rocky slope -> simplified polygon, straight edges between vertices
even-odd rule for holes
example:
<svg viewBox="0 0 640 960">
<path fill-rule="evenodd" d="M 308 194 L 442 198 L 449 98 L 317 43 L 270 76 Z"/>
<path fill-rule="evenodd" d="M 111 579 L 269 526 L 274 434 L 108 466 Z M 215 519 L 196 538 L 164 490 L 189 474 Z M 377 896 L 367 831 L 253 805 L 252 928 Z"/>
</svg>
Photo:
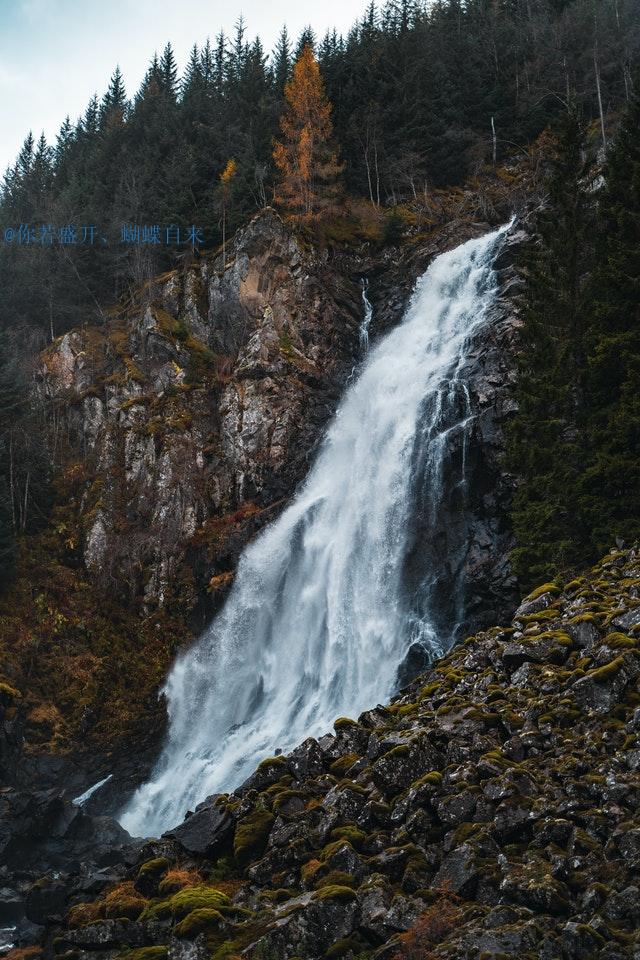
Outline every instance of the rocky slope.
<svg viewBox="0 0 640 960">
<path fill-rule="evenodd" d="M 615 959 L 638 956 L 640 907 L 637 873 L 640 863 L 640 549 L 615 549 L 587 574 L 565 585 L 544 584 L 522 603 L 509 626 L 493 628 L 470 638 L 404 690 L 392 703 L 335 723 L 335 734 L 304 742 L 292 754 L 266 760 L 234 794 L 211 797 L 164 838 L 141 843 L 136 860 L 110 868 L 120 878 L 94 899 L 89 890 L 101 877 L 48 877 L 37 883 L 27 903 L 31 918 L 47 924 L 45 953 L 69 960 L 253 958 L 457 958 Z"/>
<path fill-rule="evenodd" d="M 163 735 L 166 711 L 156 692 L 176 651 L 206 622 L 226 594 L 243 544 L 281 509 L 303 476 L 347 378 L 360 358 L 361 280 L 366 274 L 374 307 L 372 341 L 400 319 L 415 280 L 435 255 L 506 220 L 513 192 L 510 185 L 488 223 L 473 217 L 477 195 L 472 191 L 426 233 L 412 234 L 397 248 L 322 248 L 290 232 L 273 211 L 266 211 L 238 234 L 223 258 L 209 258 L 155 280 L 130 303 L 112 311 L 104 327 L 77 329 L 54 343 L 43 355 L 37 389 L 50 411 L 51 441 L 57 464 L 57 499 L 48 530 L 25 547 L 19 578 L 0 604 L 0 688 L 3 692 L 0 734 L 0 775 L 7 786 L 0 800 L 0 845 L 5 852 L 6 918 L 22 916 L 25 890 L 39 873 L 82 862 L 95 890 L 107 883 L 114 854 L 103 845 L 121 837 L 113 823 L 94 815 L 118 811 L 132 788 L 147 776 Z M 512 295 L 518 280 L 514 260 L 523 234 L 515 230 L 500 261 L 500 294 L 489 328 L 478 336 L 468 375 L 476 429 L 467 453 L 473 495 L 462 504 L 454 494 L 444 503 L 437 537 L 422 529 L 416 508 L 414 547 L 405 573 L 411 589 L 434 564 L 441 570 L 441 625 L 450 632 L 453 614 L 447 600 L 466 583 L 467 625 L 486 623 L 513 608 L 514 586 L 506 560 L 510 540 L 505 518 L 513 481 L 500 472 L 504 425 L 511 411 L 518 323 Z M 69 800 L 110 774 L 109 783 L 80 811 Z M 410 657 L 405 675 L 414 676 L 424 662 Z M 451 468 L 460 463 L 461 449 L 451 446 Z M 92 852 L 84 841 L 92 834 L 99 838 Z"/>
</svg>

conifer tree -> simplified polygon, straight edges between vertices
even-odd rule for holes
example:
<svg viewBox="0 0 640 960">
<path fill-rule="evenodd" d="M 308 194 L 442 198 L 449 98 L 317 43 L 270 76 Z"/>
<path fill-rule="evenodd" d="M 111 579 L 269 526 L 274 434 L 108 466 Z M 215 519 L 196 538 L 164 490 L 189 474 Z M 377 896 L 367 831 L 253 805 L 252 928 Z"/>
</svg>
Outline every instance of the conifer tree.
<svg viewBox="0 0 640 960">
<path fill-rule="evenodd" d="M 177 79 L 177 67 L 171 43 L 167 43 L 159 63 L 160 76 L 163 90 L 174 99 L 176 98 L 178 82 Z"/>
<path fill-rule="evenodd" d="M 518 387 L 518 414 L 510 426 L 507 463 L 521 481 L 514 499 L 513 522 L 517 545 L 511 560 L 523 587 L 553 576 L 560 569 L 570 566 L 583 554 L 586 535 L 576 511 L 577 484 L 585 463 L 581 429 L 585 367 L 584 338 L 585 297 L 582 281 L 588 258 L 586 238 L 589 223 L 584 189 L 585 163 L 583 156 L 585 131 L 575 111 L 563 117 L 549 179 L 547 204 L 536 220 L 537 235 L 531 243 L 523 266 L 527 282 L 520 302 L 523 324 Z"/>
<path fill-rule="evenodd" d="M 313 51 L 315 51 L 316 41 L 315 33 L 309 24 L 302 31 L 298 39 L 294 53 L 294 61 L 297 62 L 301 57 L 306 46 L 308 46 Z"/>
<path fill-rule="evenodd" d="M 291 68 L 291 51 L 289 37 L 286 24 L 282 29 L 277 41 L 273 56 L 273 74 L 278 94 L 283 95 L 285 85 L 289 79 Z"/>
<path fill-rule="evenodd" d="M 332 142 L 331 105 L 326 96 L 320 70 L 310 45 L 306 44 L 293 69 L 292 79 L 285 86 L 286 107 L 279 121 L 284 141 L 275 141 L 273 157 L 281 178 L 276 190 L 276 200 L 295 214 L 308 218 L 319 213 L 337 200 L 340 190 L 339 176 L 342 170 L 337 158 L 337 151 Z"/>
<path fill-rule="evenodd" d="M 590 461 L 581 485 L 581 507 L 591 534 L 593 554 L 608 549 L 617 536 L 630 542 L 640 538 L 640 92 L 636 92 L 629 104 L 608 155 L 605 171 L 605 187 L 600 201 L 595 263 L 589 286 L 590 317 L 588 394 L 589 418 L 586 425 L 590 446 Z"/>
<path fill-rule="evenodd" d="M 100 109 L 100 126 L 103 128 L 109 125 L 122 123 L 124 119 L 126 108 L 126 94 L 123 77 L 119 66 L 117 66 L 111 78 L 109 87 L 101 102 Z"/>
<path fill-rule="evenodd" d="M 17 553 L 17 546 L 13 527 L 10 496 L 7 481 L 5 476 L 0 475 L 0 592 L 4 589 L 12 577 Z M 3 451 L 0 447 L 0 459 Z"/>
</svg>

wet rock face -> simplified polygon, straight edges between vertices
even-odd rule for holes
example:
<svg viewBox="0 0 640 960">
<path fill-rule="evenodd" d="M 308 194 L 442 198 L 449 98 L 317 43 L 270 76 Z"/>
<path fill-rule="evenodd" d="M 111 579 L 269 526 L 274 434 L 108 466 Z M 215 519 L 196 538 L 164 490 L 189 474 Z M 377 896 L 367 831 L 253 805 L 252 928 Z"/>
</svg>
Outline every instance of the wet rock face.
<svg viewBox="0 0 640 960">
<path fill-rule="evenodd" d="M 184 608 L 194 607 L 212 579 L 212 596 L 227 588 L 242 543 L 279 508 L 305 474 L 313 446 L 334 409 L 344 380 L 357 358 L 360 294 L 357 285 L 328 269 L 322 259 L 305 252 L 273 212 L 267 211 L 242 230 L 228 250 L 225 271 L 220 260 L 207 260 L 155 282 L 141 301 L 108 323 L 105 331 L 72 331 L 51 347 L 44 357 L 40 389 L 62 408 L 88 474 L 79 516 L 85 564 L 100 589 L 119 591 L 150 609 L 178 595 Z"/>
<path fill-rule="evenodd" d="M 77 515 L 84 562 L 100 590 L 117 592 L 146 611 L 176 603 L 191 616 L 195 630 L 202 628 L 228 590 L 241 548 L 260 527 L 274 518 L 307 472 L 317 443 L 343 392 L 345 380 L 360 357 L 358 330 L 362 317 L 361 275 L 368 272 L 373 309 L 372 341 L 401 319 L 414 281 L 436 254 L 491 229 L 489 224 L 452 223 L 410 253 L 401 250 L 398 260 L 345 258 L 329 262 L 326 256 L 303 248 L 273 211 L 266 211 L 239 233 L 229 248 L 225 271 L 219 257 L 157 279 L 135 304 L 111 319 L 104 330 L 72 331 L 51 347 L 44 356 L 40 388 L 61 410 L 87 476 Z M 501 470 L 505 423 L 512 411 L 518 322 L 512 299 L 518 280 L 513 264 L 523 233 L 513 230 L 498 263 L 501 293 L 486 327 L 476 335 L 463 375 L 469 386 L 473 423 L 467 440 L 452 436 L 443 478 L 444 495 L 434 529 L 417 480 L 412 543 L 405 569 L 408 594 L 420 596 L 429 577 L 438 601 L 429 612 L 443 638 L 459 638 L 467 629 L 506 615 L 513 605 L 515 585 L 506 559 L 512 544 L 506 520 L 513 482 Z M 406 680 L 424 665 L 419 650 L 402 675 Z M 466 483 L 458 483 L 464 460 Z"/>
<path fill-rule="evenodd" d="M 563 587 L 546 584 L 524 601 L 512 623 L 477 634 L 439 661 L 390 704 L 335 722 L 335 734 L 305 741 L 289 755 L 269 758 L 234 793 L 210 797 L 180 826 L 139 849 L 135 860 L 111 868 L 118 881 L 105 890 L 57 883 L 29 894 L 30 913 L 46 924 L 44 942 L 80 947 L 84 960 L 109 960 L 115 944 L 167 950 L 176 959 L 235 956 L 321 959 L 340 956 L 384 960 L 430 956 L 455 960 L 525 956 L 569 960 L 633 960 L 639 953 L 640 783 L 638 775 L 640 716 L 638 600 L 640 585 L 640 548 L 613 551 L 590 572 Z M 66 898 L 73 906 L 70 924 L 61 919 Z M 583 624 L 590 624 L 589 647 L 583 646 Z"/>
<path fill-rule="evenodd" d="M 0 926 L 17 927 L 12 939 L 17 943 L 28 943 L 37 938 L 43 927 L 61 922 L 66 915 L 70 899 L 79 896 L 85 899 L 97 896 L 116 881 L 128 865 L 136 862 L 141 841 L 136 843 L 117 822 L 107 817 L 89 815 L 83 809 L 64 799 L 54 790 L 34 790 L 5 787 L 0 795 L 0 887 L 2 899 L 0 910 Z"/>
<path fill-rule="evenodd" d="M 506 444 L 505 429 L 514 411 L 520 324 L 515 299 L 522 282 L 517 267 L 520 248 L 527 238 L 526 221 L 511 228 L 495 263 L 498 285 L 497 298 L 485 324 L 473 336 L 466 362 L 459 374 L 469 390 L 460 394 L 458 414 L 470 417 L 468 431 L 453 430 L 448 437 L 442 480 L 442 495 L 434 515 L 430 486 L 420 483 L 420 471 L 427 467 L 417 460 L 411 545 L 404 570 L 408 596 L 417 598 L 414 611 L 418 617 L 425 614 L 418 598 L 429 595 L 429 615 L 433 618 L 437 632 L 446 644 L 460 640 L 470 631 L 508 617 L 516 604 L 517 586 L 507 558 L 514 545 L 508 519 L 515 481 L 502 468 Z M 411 286 L 435 255 L 492 229 L 491 224 L 453 224 L 400 262 L 391 265 L 371 283 L 370 296 L 374 304 L 373 336 L 398 322 L 410 294 Z M 401 673 L 401 683 L 416 672 L 415 663 L 409 662 Z M 413 661 L 420 662 L 420 649 L 412 652 Z"/>
</svg>

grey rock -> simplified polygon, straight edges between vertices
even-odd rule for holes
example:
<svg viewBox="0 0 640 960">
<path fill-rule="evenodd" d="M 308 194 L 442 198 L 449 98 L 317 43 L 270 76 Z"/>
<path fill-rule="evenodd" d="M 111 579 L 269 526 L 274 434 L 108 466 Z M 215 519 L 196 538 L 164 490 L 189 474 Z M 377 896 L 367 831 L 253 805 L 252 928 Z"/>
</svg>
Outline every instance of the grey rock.
<svg viewBox="0 0 640 960">
<path fill-rule="evenodd" d="M 204 802 L 180 825 L 167 832 L 164 836 L 177 841 L 188 853 L 211 855 L 217 847 L 223 844 L 232 836 L 234 828 L 234 821 L 224 807 L 218 805 L 213 797 Z"/>
<path fill-rule="evenodd" d="M 201 934 L 193 940 L 180 939 L 175 937 L 171 937 L 167 945 L 168 949 L 168 960 L 207 960 L 210 956 L 210 950 L 207 946 L 205 935 Z"/>
<path fill-rule="evenodd" d="M 516 610 L 513 616 L 514 620 L 537 613 L 547 609 L 555 599 L 555 593 L 548 592 L 542 594 L 534 599 L 522 603 Z"/>
<path fill-rule="evenodd" d="M 264 951 L 272 951 L 280 958 L 290 958 L 294 956 L 322 956 L 327 949 L 338 940 L 348 937 L 358 927 L 359 909 L 357 902 L 342 903 L 334 900 L 311 900 L 304 909 L 295 910 L 276 922 L 273 929 L 266 933 L 257 943 Z"/>
<path fill-rule="evenodd" d="M 596 625 L 592 620 L 584 619 L 585 620 L 569 621 L 564 623 L 563 628 L 569 635 L 576 646 L 588 650 L 593 649 L 599 642 L 600 638 L 600 634 Z"/>
<path fill-rule="evenodd" d="M 629 886 L 619 892 L 615 892 L 609 896 L 603 908 L 604 915 L 609 921 L 627 923 L 635 923 L 640 920 L 640 889 L 636 886 Z"/>
<path fill-rule="evenodd" d="M 475 861 L 475 854 L 473 848 L 468 844 L 463 844 L 454 850 L 446 857 L 436 875 L 434 885 L 437 888 L 449 889 L 454 893 L 467 897 L 471 897 L 478 878 L 478 871 Z"/>
<path fill-rule="evenodd" d="M 632 628 L 634 626 L 640 623 L 640 606 L 636 606 L 617 617 L 613 621 L 613 626 L 622 631 L 629 632 Z"/>
<path fill-rule="evenodd" d="M 583 960 L 587 957 L 594 956 L 595 952 L 604 945 L 604 938 L 595 930 L 587 925 L 569 921 L 562 929 L 563 956 L 567 957 L 571 960 Z"/>
<path fill-rule="evenodd" d="M 627 651 L 620 657 L 616 659 L 617 669 L 603 673 L 598 670 L 593 670 L 585 676 L 577 680 L 571 688 L 574 696 L 579 705 L 585 710 L 589 710 L 600 715 L 608 714 L 619 701 L 622 694 L 629 682 L 637 677 L 640 673 L 640 659 L 636 653 Z"/>
</svg>

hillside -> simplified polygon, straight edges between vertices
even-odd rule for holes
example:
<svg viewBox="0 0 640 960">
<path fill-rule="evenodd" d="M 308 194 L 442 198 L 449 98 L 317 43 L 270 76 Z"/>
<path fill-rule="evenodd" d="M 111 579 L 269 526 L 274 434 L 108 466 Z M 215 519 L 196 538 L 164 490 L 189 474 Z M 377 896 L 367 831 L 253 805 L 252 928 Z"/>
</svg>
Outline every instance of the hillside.
<svg viewBox="0 0 640 960">
<path fill-rule="evenodd" d="M 54 146 L 30 133 L 0 187 L 0 954 L 19 960 L 640 960 L 640 72 L 640 0 L 384 0 L 370 3 L 345 36 L 281 33 L 271 56 L 238 18 L 233 35 L 194 45 L 181 77 L 171 43 L 152 58 L 138 92 L 127 91 L 120 67 L 75 123 L 66 118 Z M 104 31 L 105 53 L 151 37 L 149 20 L 140 29 Z M 32 51 L 43 29 L 30 3 L 11 11 Z M 154 27 L 168 28 L 157 0 Z"/>
<path fill-rule="evenodd" d="M 211 797 L 166 837 L 141 844 L 136 860 L 92 880 L 104 888 L 97 899 L 80 892 L 88 881 L 71 877 L 43 880 L 29 897 L 27 912 L 40 923 L 50 914 L 47 941 L 57 958 L 124 958 L 326 958 L 508 957 L 627 958 L 637 953 L 639 898 L 635 880 L 639 857 L 638 736 L 640 657 L 640 551 L 615 549 L 590 571 L 567 584 L 543 584 L 524 600 L 511 623 L 472 636 L 415 681 L 390 703 L 336 722 L 334 734 L 302 743 L 292 754 L 267 759 L 235 793 Z M 65 895 L 74 901 L 66 921 Z"/>
<path fill-rule="evenodd" d="M 16 754 L 33 756 L 40 782 L 81 790 L 123 764 L 126 784 L 143 778 L 157 751 L 164 727 L 164 706 L 155 696 L 174 655 L 198 634 L 225 599 L 243 546 L 281 511 L 306 473 L 347 378 L 362 358 L 359 331 L 363 316 L 362 283 L 366 277 L 373 306 L 372 339 L 399 323 L 417 277 L 436 254 L 486 230 L 490 224 L 476 219 L 480 204 L 488 204 L 493 224 L 506 221 L 514 204 L 524 211 L 538 188 L 534 173 L 541 153 L 535 149 L 525 161 L 440 196 L 438 214 L 408 218 L 400 244 L 379 247 L 355 238 L 325 248 L 298 234 L 270 209 L 259 215 L 230 242 L 224 267 L 220 253 L 155 279 L 112 311 L 105 326 L 75 328 L 44 349 L 38 361 L 32 407 L 37 409 L 54 484 L 53 503 L 44 531 L 23 538 L 16 578 L 0 598 L 0 677 L 22 694 L 16 720 L 6 737 L 7 780 L 30 779 L 30 760 L 16 764 Z M 501 479 L 499 461 L 504 453 L 504 423 L 511 412 L 515 362 L 514 261 L 524 235 L 518 233 L 504 258 L 501 301 L 490 341 L 478 340 L 471 378 L 482 412 L 473 444 L 475 475 L 495 478 L 495 490 L 476 497 L 464 514 L 477 524 L 475 552 L 470 554 L 463 529 L 450 530 L 444 512 L 440 526 L 468 579 L 468 622 L 487 622 L 509 609 L 514 589 L 505 557 L 511 542 L 503 520 L 510 494 L 510 478 Z M 430 547 L 427 531 L 416 530 L 421 550 L 414 563 L 416 577 L 424 568 Z M 123 746 L 133 738 L 139 751 L 134 770 Z M 66 764 L 47 762 L 50 755 L 67 756 Z M 444 630 L 452 614 L 443 612 Z"/>
</svg>

